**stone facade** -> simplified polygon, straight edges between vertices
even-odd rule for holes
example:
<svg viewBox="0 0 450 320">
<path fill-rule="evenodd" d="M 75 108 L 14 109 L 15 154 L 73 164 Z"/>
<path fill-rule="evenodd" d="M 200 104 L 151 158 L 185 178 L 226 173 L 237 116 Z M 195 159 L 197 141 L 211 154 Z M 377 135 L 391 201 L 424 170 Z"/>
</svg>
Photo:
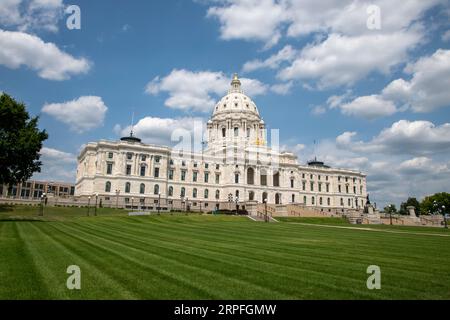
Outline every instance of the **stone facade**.
<svg viewBox="0 0 450 320">
<path fill-rule="evenodd" d="M 331 168 L 319 161 L 311 161 L 306 164 L 299 164 L 295 155 L 289 152 L 280 152 L 273 146 L 268 145 L 265 123 L 260 116 L 256 104 L 242 91 L 239 79 L 235 75 L 227 95 L 216 104 L 211 118 L 207 124 L 207 145 L 200 153 L 188 152 L 177 150 L 164 146 L 145 144 L 132 135 L 123 138 L 119 141 L 109 141 L 103 140 L 87 144 L 79 154 L 75 193 L 76 197 L 81 199 L 98 194 L 104 205 L 132 208 L 151 209 L 159 205 L 171 209 L 185 209 L 210 211 L 217 207 L 225 209 L 235 209 L 236 205 L 242 207 L 249 203 L 261 203 L 266 199 L 269 204 L 298 204 L 326 211 L 341 212 L 351 209 L 363 208 L 367 197 L 365 174 L 352 170 Z"/>
</svg>

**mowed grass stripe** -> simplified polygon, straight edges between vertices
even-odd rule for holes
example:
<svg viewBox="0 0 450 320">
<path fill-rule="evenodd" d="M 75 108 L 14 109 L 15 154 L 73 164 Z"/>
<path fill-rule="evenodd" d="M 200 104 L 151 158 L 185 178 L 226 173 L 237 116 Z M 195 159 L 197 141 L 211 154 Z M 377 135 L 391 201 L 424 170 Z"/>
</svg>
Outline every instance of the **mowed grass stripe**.
<svg viewBox="0 0 450 320">
<path fill-rule="evenodd" d="M 287 273 L 280 269 L 281 265 L 272 266 L 271 262 L 258 261 L 258 268 L 254 267 L 254 261 L 250 258 L 242 258 L 229 254 L 215 252 L 206 248 L 193 248 L 189 245 L 176 244 L 166 241 L 162 241 L 152 238 L 151 246 L 154 249 L 162 250 L 160 252 L 171 259 L 176 258 L 182 258 L 196 265 L 200 268 L 210 268 L 211 271 L 221 271 L 220 276 L 229 279 L 236 279 L 237 276 L 242 281 L 249 282 L 254 285 L 256 281 L 259 286 L 271 287 L 273 294 L 281 295 L 278 293 L 284 291 L 292 295 L 283 298 L 298 298 L 298 295 L 302 288 L 320 287 L 322 290 L 327 289 L 331 291 L 341 291 L 346 292 L 341 285 L 337 286 L 332 283 L 335 281 L 322 282 L 318 282 L 319 279 L 323 279 L 324 274 L 308 275 L 305 271 L 310 271 L 298 268 L 291 270 Z M 141 239 L 129 235 L 129 233 L 125 233 L 127 240 L 132 238 L 137 242 L 146 242 Z M 109 236 L 117 238 L 120 231 L 114 230 Z M 346 278 L 346 284 L 350 280 L 356 280 Z M 253 264 L 248 264 L 249 260 Z"/>
<path fill-rule="evenodd" d="M 113 240 L 105 239 L 98 235 L 86 233 L 81 230 L 65 225 L 59 224 L 54 226 L 72 242 L 74 241 L 84 246 L 86 250 L 92 250 L 97 252 L 101 252 L 101 258 L 108 257 L 115 262 L 112 268 L 105 271 L 115 278 L 119 281 L 125 283 L 135 291 L 139 298 L 154 299 L 166 299 L 170 296 L 177 293 L 186 294 L 182 291 L 192 292 L 201 290 L 197 288 L 189 288 L 189 283 L 185 283 L 175 275 L 165 270 L 165 265 L 160 265 L 156 266 L 152 263 L 147 264 L 143 262 L 142 256 L 136 256 L 136 251 L 132 247 L 120 244 Z M 150 274 L 152 277 L 145 277 Z M 201 296 L 197 292 L 197 296 Z"/>
<path fill-rule="evenodd" d="M 405 268 L 404 264 L 400 264 L 400 266 L 397 270 L 393 269 L 389 269 L 389 272 L 394 275 L 396 275 L 393 277 L 397 280 L 401 280 L 405 285 L 405 290 L 407 290 L 409 286 L 408 284 L 412 282 L 410 281 L 411 273 L 412 272 L 408 272 Z M 430 283 L 436 282 L 436 285 L 437 284 L 442 282 L 442 278 L 436 277 L 434 276 L 430 277 L 429 271 L 427 274 L 426 268 L 423 268 L 425 271 L 420 270 L 417 272 L 422 273 L 429 275 L 423 279 L 424 285 L 430 285 Z M 413 276 L 417 276 L 416 279 L 422 279 L 421 276 L 423 275 L 416 275 L 412 274 Z M 417 294 L 421 294 L 423 293 L 417 291 L 417 289 L 415 289 L 415 293 Z M 403 274 L 408 275 L 401 279 Z M 417 283 L 417 281 L 421 282 L 421 280 L 416 280 Z M 390 266 L 391 262 L 390 264 L 386 265 Z M 392 283 L 396 283 L 394 282 L 389 282 Z M 396 286 L 397 285 L 393 286 L 395 288 Z M 336 265 L 335 263 L 334 266 Z M 415 287 L 417 286 L 412 286 Z"/>
<path fill-rule="evenodd" d="M 331 263 L 330 268 L 332 269 L 324 273 L 309 269 L 304 269 L 297 265 L 294 269 L 289 272 L 295 272 L 296 275 L 300 276 L 304 279 L 312 280 L 317 287 L 317 283 L 324 284 L 329 289 L 333 290 L 335 288 L 330 288 L 336 281 L 336 275 L 333 271 L 333 266 Z M 339 285 L 340 288 L 347 288 L 351 286 L 350 280 L 354 280 L 354 273 L 351 272 L 347 272 L 347 277 L 342 279 Z M 357 280 L 359 287 L 364 290 L 363 292 L 367 295 L 367 290 L 365 287 L 365 270 L 367 265 L 363 268 L 361 268 L 360 273 L 363 277 Z M 282 276 L 286 277 L 286 270 L 277 269 L 277 276 L 284 275 Z M 226 261 L 226 259 L 231 258 L 236 260 L 235 251 L 234 256 L 226 257 L 221 257 L 221 259 Z M 257 261 L 258 265 L 261 265 L 261 268 L 264 268 L 264 263 L 268 263 L 264 261 Z M 272 282 L 277 282 L 278 280 L 276 277 L 272 279 Z M 186 251 L 187 244 L 181 247 Z M 317 276 L 312 275 L 307 273 L 317 273 Z M 209 257 L 211 253 L 204 253 Z M 164 244 L 164 247 L 167 248 L 167 244 Z M 327 277 L 331 277 L 331 279 L 326 279 Z M 347 278 L 349 274 L 351 278 Z M 251 253 L 246 255 L 251 256 Z M 252 258 L 246 257 L 250 260 Z M 347 285 L 342 285 L 344 283 Z M 243 246 L 241 243 L 241 247 Z"/>
<path fill-rule="evenodd" d="M 107 293 L 109 298 L 116 299 L 135 299 L 136 297 L 126 286 L 119 283 L 116 279 L 109 276 L 104 270 L 110 269 L 111 265 L 106 260 L 100 260 L 100 256 L 99 252 L 94 252 L 96 248 L 88 248 L 80 246 L 72 241 L 53 227 L 53 224 L 30 225 L 40 232 L 40 238 L 45 239 L 47 244 L 52 246 L 52 247 L 45 259 L 52 262 L 48 267 L 53 271 L 50 272 L 58 278 L 52 286 L 52 290 L 53 298 L 87 299 L 92 296 L 99 295 Z M 82 290 L 69 290 L 66 285 L 66 281 L 69 276 L 66 272 L 67 266 L 75 265 L 79 266 L 82 272 Z M 113 260 L 114 264 L 118 261 Z M 90 294 L 85 293 L 90 292 Z"/>
<path fill-rule="evenodd" d="M 179 280 L 183 281 L 179 284 L 184 287 L 201 288 L 204 292 L 199 298 L 209 298 L 222 295 L 228 290 L 231 292 L 241 292 L 236 288 L 245 288 L 254 294 L 258 294 L 261 298 L 269 295 L 274 296 L 274 292 L 263 287 L 251 283 L 247 283 L 241 279 L 217 277 L 217 272 L 203 267 L 204 266 L 197 267 L 183 261 L 185 259 L 180 259 L 180 254 L 171 257 L 163 256 L 161 251 L 157 251 L 149 252 L 150 248 L 155 248 L 150 245 L 143 248 L 136 245 L 136 241 L 129 241 L 134 240 L 130 234 L 128 237 L 122 237 L 123 241 L 119 240 L 121 237 L 116 234 L 109 234 L 109 236 L 105 236 L 105 232 L 102 227 L 96 226 L 95 230 L 96 236 L 100 241 L 104 241 L 118 245 L 129 250 L 129 255 L 133 252 L 137 252 L 140 258 L 139 263 L 148 256 L 150 261 L 144 266 L 149 268 L 154 272 L 159 272 L 164 269 L 164 274 L 169 275 L 173 278 Z M 84 231 L 80 229 L 72 229 L 83 233 L 87 236 L 92 235 L 93 230 Z M 289 298 L 283 294 L 282 298 Z M 169 250 L 163 248 L 163 252 Z M 82 228 L 87 228 L 84 224 Z M 172 269 L 172 274 L 168 273 Z M 152 266 L 156 263 L 156 267 Z"/>
<path fill-rule="evenodd" d="M 321 243 L 320 245 L 316 242 L 309 244 L 308 240 L 302 247 L 290 246 L 286 247 L 286 243 L 282 243 L 271 237 L 270 245 L 262 252 L 257 255 L 260 256 L 268 253 L 271 255 L 279 253 L 281 248 L 285 250 L 281 254 L 285 256 L 290 254 L 297 257 L 300 249 L 302 256 L 308 256 L 308 259 L 320 259 L 319 263 L 326 261 L 326 257 L 330 255 L 330 248 L 334 244 L 330 241 L 325 239 L 326 243 Z M 343 257 L 347 257 L 347 259 L 342 259 L 343 262 L 355 262 L 355 258 L 345 253 L 345 251 L 351 251 L 354 256 L 365 259 L 369 256 L 372 261 L 375 258 L 374 253 L 380 254 L 380 251 L 377 245 L 372 244 L 365 246 L 359 241 L 358 241 L 358 250 L 355 250 L 354 243 L 337 243 L 336 248 L 341 250 L 344 252 Z M 400 262 L 398 266 L 390 265 L 394 268 L 397 267 L 401 270 L 406 270 L 421 272 L 426 272 L 426 271 L 417 266 L 417 262 L 411 255 L 405 256 L 409 259 L 405 262 L 405 257 L 404 250 L 395 250 L 395 246 L 390 245 L 389 248 L 393 248 L 392 250 L 383 251 L 381 257 L 385 257 L 386 251 L 389 253 L 389 259 L 385 262 L 393 263 L 392 258 L 394 258 Z M 250 244 L 239 240 L 233 241 L 237 244 L 235 250 L 242 250 L 251 245 L 251 250 L 259 248 L 252 243 L 258 241 L 258 239 L 253 239 L 256 241 L 251 241 Z M 225 234 L 225 238 L 216 245 L 226 248 L 230 242 L 230 237 L 229 232 Z M 212 239 L 201 237 L 206 235 L 206 232 L 199 232 L 199 236 L 195 238 L 202 238 L 208 243 Z M 166 234 L 174 227 L 171 225 L 164 229 L 164 233 Z M 267 239 L 267 233 L 270 231 L 270 235 L 273 236 L 273 230 L 266 230 L 264 241 Z M 436 254 L 437 263 L 440 263 L 441 252 Z M 124 228 L 124 223 L 120 221 L 120 225 L 117 225 L 118 228 Z M 214 237 L 217 238 L 217 233 L 215 229 L 213 232 Z M 186 234 L 187 239 L 191 239 L 191 234 Z M 179 229 L 178 237 L 184 231 Z M 249 232 L 246 229 L 245 233 L 248 237 Z M 445 263 L 445 258 L 442 258 L 442 262 Z M 242 252 L 247 255 L 247 250 Z M 395 253 L 395 256 L 393 257 L 391 253 Z M 396 239 L 392 239 L 394 244 Z M 323 254 L 319 251 L 323 249 Z M 421 256 L 416 257 L 419 260 Z M 362 240 L 359 238 L 354 240 Z M 359 249 L 362 245 L 363 249 Z M 411 270 L 407 268 L 411 266 Z M 350 250 L 346 247 L 349 246 Z"/>
<path fill-rule="evenodd" d="M 22 237 L 17 222 L 5 222 L 0 224 L 0 299 L 19 299 L 27 295 L 31 299 L 37 299 L 42 297 L 49 298 L 50 294 L 45 281 L 41 276 L 40 270 L 36 268 L 36 266 Z"/>
</svg>

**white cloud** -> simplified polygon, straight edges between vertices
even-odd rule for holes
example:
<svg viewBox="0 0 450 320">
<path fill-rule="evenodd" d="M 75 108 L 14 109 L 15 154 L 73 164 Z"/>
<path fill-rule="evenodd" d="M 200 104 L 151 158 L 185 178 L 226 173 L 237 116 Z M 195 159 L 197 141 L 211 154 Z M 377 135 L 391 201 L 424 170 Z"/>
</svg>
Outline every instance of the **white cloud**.
<svg viewBox="0 0 450 320">
<path fill-rule="evenodd" d="M 359 115 L 368 118 L 387 116 L 399 111 L 403 111 L 410 109 L 414 112 L 430 112 L 437 109 L 450 106 L 450 68 L 450 50 L 439 49 L 430 56 L 425 56 L 410 64 L 405 68 L 405 72 L 411 75 L 411 79 L 407 80 L 400 78 L 393 81 L 384 88 L 381 93 L 377 95 L 363 96 L 359 97 L 348 103 L 344 103 L 342 99 L 337 100 L 332 97 L 330 99 L 332 106 L 341 108 L 344 114 L 353 115 Z"/>
<path fill-rule="evenodd" d="M 291 65 L 280 70 L 278 74 L 279 78 L 285 81 L 299 79 L 316 81 L 319 89 L 344 85 L 349 86 L 373 72 L 388 74 L 392 68 L 406 59 L 408 50 L 412 49 L 420 40 L 422 36 L 419 31 L 411 31 L 405 32 L 401 31 L 388 34 L 375 34 L 355 36 L 347 36 L 336 34 L 330 34 L 327 39 L 322 42 L 310 45 L 305 47 Z"/>
<path fill-rule="evenodd" d="M 83 96 L 78 99 L 62 103 L 45 104 L 41 111 L 54 117 L 58 120 L 68 125 L 74 131 L 81 133 L 100 126 L 103 125 L 105 115 L 108 109 L 104 103 L 101 97 L 93 96 Z"/>
<path fill-rule="evenodd" d="M 339 106 L 343 114 L 352 116 L 361 117 L 370 120 L 385 116 L 391 115 L 397 112 L 397 109 L 393 102 L 386 100 L 376 94 L 371 96 L 367 96 L 359 97 L 354 100 L 350 102 Z"/>
<path fill-rule="evenodd" d="M 264 68 L 277 69 L 281 63 L 288 61 L 292 61 L 298 53 L 292 46 L 288 45 L 275 54 L 263 61 L 259 60 L 258 59 L 246 62 L 243 67 L 243 72 L 249 72 Z"/>
<path fill-rule="evenodd" d="M 15 28 L 20 31 L 25 31 L 44 30 L 54 32 L 58 31 L 58 23 L 63 16 L 64 5 L 62 0 L 2 0 L 2 4 L 0 7 L 0 26 Z"/>
<path fill-rule="evenodd" d="M 42 165 L 40 173 L 36 173 L 33 175 L 33 179 L 52 181 L 71 182 L 75 182 L 75 178 L 77 159 L 76 155 L 52 148 L 44 147 L 40 150 Z"/>
<path fill-rule="evenodd" d="M 450 50 L 438 49 L 433 55 L 423 57 L 414 63 L 408 65 L 405 71 L 412 75 L 411 81 L 407 81 L 403 79 L 398 79 L 390 83 L 382 92 L 384 96 L 400 103 L 406 103 L 416 112 L 430 112 L 439 108 L 450 106 L 450 91 L 447 89 L 450 88 Z"/>
<path fill-rule="evenodd" d="M 398 154 L 423 155 L 450 152 L 450 122 L 437 126 L 428 121 L 415 121 L 401 120 L 394 123 L 391 127 L 384 129 L 370 141 L 366 142 L 352 140 L 356 136 L 356 132 L 346 132 L 336 138 L 336 143 L 338 147 L 355 152 L 372 153 Z"/>
<path fill-rule="evenodd" d="M 225 40 L 237 39 L 265 41 L 267 48 L 277 43 L 281 36 L 280 24 L 285 19 L 286 11 L 282 3 L 271 0 L 227 0 L 220 6 L 215 6 L 208 9 L 207 17 L 217 18 L 221 24 L 221 38 Z"/>
<path fill-rule="evenodd" d="M 292 88 L 293 84 L 293 82 L 286 82 L 288 83 L 283 83 L 275 84 L 270 87 L 270 90 L 275 93 L 281 95 L 285 95 L 289 93 Z"/>
<path fill-rule="evenodd" d="M 442 40 L 445 42 L 449 42 L 450 40 L 450 30 L 447 30 L 442 36 Z"/>
<path fill-rule="evenodd" d="M 312 114 L 318 116 L 324 114 L 325 114 L 326 110 L 326 108 L 322 106 L 318 105 L 320 106 L 314 106 L 312 110 L 311 111 Z"/>
<path fill-rule="evenodd" d="M 178 119 L 168 118 L 148 117 L 144 117 L 137 122 L 133 127 L 134 136 L 141 138 L 146 143 L 171 146 L 179 142 L 179 133 L 189 133 L 192 138 L 194 135 L 194 130 L 198 130 L 203 131 L 204 124 L 201 118 L 190 117 L 176 118 Z M 129 136 L 131 129 L 131 125 L 124 128 L 117 124 L 114 128 L 114 132 L 123 136 Z"/>
<path fill-rule="evenodd" d="M 0 60 L 0 64 L 12 69 L 16 69 L 22 66 L 25 66 L 38 72 L 38 75 L 42 78 L 50 80 L 62 80 L 69 79 L 71 76 L 88 72 L 90 68 L 89 62 L 83 58 L 78 59 L 60 50 L 55 44 L 43 41 L 39 37 L 21 32 L 17 32 L 5 31 L 0 29 Z"/>
<path fill-rule="evenodd" d="M 227 90 L 230 85 L 231 77 L 227 77 L 223 72 L 200 71 L 196 72 L 182 69 L 180 70 L 174 69 L 170 74 L 162 78 L 156 77 L 145 87 L 148 94 L 156 95 L 162 92 L 167 92 L 169 97 L 165 102 L 166 106 L 171 108 L 185 110 L 191 110 L 203 112 L 208 112 L 212 110 L 216 101 L 217 96 L 226 94 Z M 255 79 L 241 78 L 242 86 L 243 90 L 251 96 L 261 95 L 268 91 L 268 86 Z"/>
</svg>

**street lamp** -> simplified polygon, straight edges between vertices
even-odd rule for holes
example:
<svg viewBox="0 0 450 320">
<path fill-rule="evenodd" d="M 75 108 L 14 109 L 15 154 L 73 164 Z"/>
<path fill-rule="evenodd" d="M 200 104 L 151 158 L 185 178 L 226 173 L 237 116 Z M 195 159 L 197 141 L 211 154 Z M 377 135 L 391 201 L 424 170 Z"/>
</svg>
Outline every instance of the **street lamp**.
<svg viewBox="0 0 450 320">
<path fill-rule="evenodd" d="M 436 200 L 433 201 L 434 214 L 436 214 L 437 213 L 438 205 Z"/>
<path fill-rule="evenodd" d="M 199 201 L 200 209 L 200 214 L 202 211 L 202 201 Z"/>
<path fill-rule="evenodd" d="M 158 206 L 157 211 L 158 209 L 158 216 L 160 213 L 161 204 L 160 202 L 161 196 L 161 192 L 158 192 Z"/>
<path fill-rule="evenodd" d="M 134 203 L 133 205 L 134 201 L 134 197 L 132 197 L 131 200 L 131 210 L 134 211 Z"/>
<path fill-rule="evenodd" d="M 235 198 L 236 211 L 236 215 L 238 215 L 238 206 L 239 198 L 237 195 Z"/>
<path fill-rule="evenodd" d="M 41 196 L 41 205 L 40 214 L 38 215 L 42 216 L 44 215 L 44 211 L 45 201 L 46 193 L 43 193 Z"/>
<path fill-rule="evenodd" d="M 91 196 L 88 196 L 88 207 L 87 216 L 89 216 L 90 210 L 90 204 Z"/>
<path fill-rule="evenodd" d="M 446 208 L 445 205 L 442 205 L 442 213 L 444 220 L 444 228 L 448 229 L 448 227 L 446 218 L 445 209 Z"/>
<path fill-rule="evenodd" d="M 190 208 L 189 207 L 188 197 L 186 197 L 185 200 L 185 208 L 186 214 Z"/>
<path fill-rule="evenodd" d="M 95 205 L 94 216 L 97 216 L 97 203 L 99 194 L 97 193 L 95 193 Z"/>
<path fill-rule="evenodd" d="M 267 199 L 264 199 L 265 209 L 265 222 L 268 222 L 267 207 Z"/>
<path fill-rule="evenodd" d="M 390 221 L 390 225 L 393 225 L 392 218 L 392 204 L 391 204 L 387 207 L 389 207 Z"/>
</svg>

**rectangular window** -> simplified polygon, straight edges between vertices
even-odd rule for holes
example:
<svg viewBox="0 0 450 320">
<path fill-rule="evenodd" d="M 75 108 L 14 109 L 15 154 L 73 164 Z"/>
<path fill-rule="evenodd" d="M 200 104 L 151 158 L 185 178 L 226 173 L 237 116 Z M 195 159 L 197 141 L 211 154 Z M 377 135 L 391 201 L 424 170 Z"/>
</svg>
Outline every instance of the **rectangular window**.
<svg viewBox="0 0 450 320">
<path fill-rule="evenodd" d="M 292 179 L 291 178 L 290 183 L 291 188 L 294 188 L 294 180 Z"/>
<path fill-rule="evenodd" d="M 204 182 L 207 183 L 208 183 L 209 177 L 209 173 L 207 172 L 205 172 L 204 177 Z"/>
<path fill-rule="evenodd" d="M 181 172 L 181 180 L 184 181 L 185 181 L 186 177 L 186 172 L 187 171 L 183 170 Z"/>
<path fill-rule="evenodd" d="M 113 153 L 111 152 L 108 153 L 108 158 L 111 159 L 113 158 Z"/>
<path fill-rule="evenodd" d="M 141 161 L 146 161 L 146 155 L 141 155 Z"/>
<path fill-rule="evenodd" d="M 131 165 L 126 165 L 126 175 L 131 175 Z"/>
<path fill-rule="evenodd" d="M 342 192 L 341 187 L 341 185 L 339 185 L 338 188 L 339 193 L 341 193 Z"/>
<path fill-rule="evenodd" d="M 154 176 L 155 178 L 159 178 L 159 168 L 154 168 Z"/>
<path fill-rule="evenodd" d="M 128 160 L 132 160 L 132 158 L 133 154 L 131 153 L 127 153 L 127 155 L 126 155 Z"/>
<path fill-rule="evenodd" d="M 111 163 L 107 163 L 107 173 L 108 175 L 112 174 L 113 164 Z"/>
<path fill-rule="evenodd" d="M 172 169 L 170 170 L 169 171 L 169 180 L 173 180 L 174 172 L 174 170 Z"/>
<path fill-rule="evenodd" d="M 142 165 L 140 169 L 140 176 L 145 176 L 146 170 L 146 169 L 145 165 Z"/>
<path fill-rule="evenodd" d="M 302 182 L 302 190 L 305 191 L 306 191 L 306 182 Z"/>
<path fill-rule="evenodd" d="M 215 183 L 218 184 L 220 183 L 220 175 L 218 174 L 216 174 L 215 179 Z"/>
<path fill-rule="evenodd" d="M 160 162 L 161 157 L 159 156 L 155 156 L 155 162 L 158 163 Z"/>
<path fill-rule="evenodd" d="M 260 179 L 261 181 L 261 185 L 266 186 L 267 184 L 267 175 L 261 175 Z"/>
<path fill-rule="evenodd" d="M 219 170 L 220 169 L 220 165 L 218 164 L 216 164 L 216 170 Z"/>
<path fill-rule="evenodd" d="M 326 184 L 326 192 L 329 192 L 329 184 Z"/>
<path fill-rule="evenodd" d="M 321 192 L 322 190 L 322 185 L 320 182 L 318 185 L 318 191 Z"/>
<path fill-rule="evenodd" d="M 193 172 L 193 182 L 197 182 L 198 172 Z"/>
<path fill-rule="evenodd" d="M 209 168 L 209 164 L 207 163 L 205 163 L 205 169 L 208 169 Z"/>
<path fill-rule="evenodd" d="M 310 182 L 310 191 L 314 191 L 314 182 Z"/>
<path fill-rule="evenodd" d="M 239 182 L 239 174 L 235 174 L 235 183 L 238 184 Z"/>
</svg>

